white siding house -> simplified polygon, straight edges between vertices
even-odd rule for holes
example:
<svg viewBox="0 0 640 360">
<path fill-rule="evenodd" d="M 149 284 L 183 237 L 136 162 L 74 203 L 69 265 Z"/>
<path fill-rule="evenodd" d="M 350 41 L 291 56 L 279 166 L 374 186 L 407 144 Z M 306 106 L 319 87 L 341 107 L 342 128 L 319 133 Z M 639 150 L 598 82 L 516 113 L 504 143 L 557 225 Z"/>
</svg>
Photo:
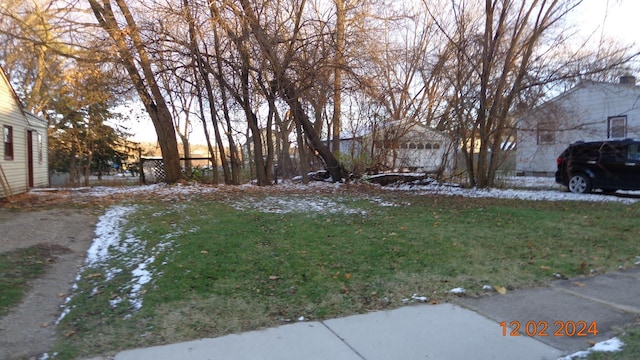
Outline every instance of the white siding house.
<svg viewBox="0 0 640 360">
<path fill-rule="evenodd" d="M 0 166 L 3 174 L 2 181 L 6 178 L 7 185 L 0 187 L 0 198 L 7 198 L 4 188 L 11 192 L 8 196 L 26 192 L 29 188 L 48 185 L 47 130 L 47 122 L 25 111 L 19 99 L 10 84 L 4 71 L 0 67 L 0 130 L 2 134 L 2 145 L 0 156 Z"/>
<path fill-rule="evenodd" d="M 516 159 L 516 172 L 520 175 L 552 176 L 557 169 L 556 160 L 560 153 L 570 144 L 577 141 L 593 141 L 607 139 L 640 138 L 640 87 L 635 85 L 635 78 L 631 76 L 622 76 L 619 83 L 587 82 L 581 83 L 570 90 L 535 109 L 520 120 L 518 128 Z"/>
<path fill-rule="evenodd" d="M 430 173 L 434 173 L 449 170 L 452 165 L 453 154 L 452 141 L 442 132 L 417 123 L 395 122 L 373 129 L 368 129 L 358 135 L 342 135 L 341 140 L 341 152 L 351 158 L 365 158 L 372 162 L 376 170 L 420 171 Z"/>
</svg>

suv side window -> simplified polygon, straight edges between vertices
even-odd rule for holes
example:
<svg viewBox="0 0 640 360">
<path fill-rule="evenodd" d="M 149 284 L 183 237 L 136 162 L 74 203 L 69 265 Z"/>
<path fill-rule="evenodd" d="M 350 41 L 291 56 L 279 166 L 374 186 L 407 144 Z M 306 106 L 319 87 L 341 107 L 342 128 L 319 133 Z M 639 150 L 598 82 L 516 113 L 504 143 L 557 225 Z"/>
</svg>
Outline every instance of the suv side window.
<svg viewBox="0 0 640 360">
<path fill-rule="evenodd" d="M 571 147 L 571 152 L 569 155 L 573 157 L 584 158 L 591 158 L 595 160 L 599 154 L 599 148 L 596 146 L 588 144 L 590 145 L 578 145 Z"/>
<path fill-rule="evenodd" d="M 626 153 L 623 146 L 616 145 L 604 142 L 600 148 L 600 160 L 604 162 L 624 162 L 626 159 Z"/>
<path fill-rule="evenodd" d="M 638 150 L 638 144 L 633 144 L 628 147 L 628 154 L 627 156 L 628 160 L 633 161 L 640 161 L 640 153 Z"/>
</svg>

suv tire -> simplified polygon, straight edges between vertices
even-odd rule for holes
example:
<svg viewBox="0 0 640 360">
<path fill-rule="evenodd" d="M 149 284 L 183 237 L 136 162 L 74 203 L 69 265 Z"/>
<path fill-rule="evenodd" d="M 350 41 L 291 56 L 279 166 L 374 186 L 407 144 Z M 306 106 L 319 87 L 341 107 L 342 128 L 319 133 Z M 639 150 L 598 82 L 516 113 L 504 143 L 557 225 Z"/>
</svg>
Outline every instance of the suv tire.
<svg viewBox="0 0 640 360">
<path fill-rule="evenodd" d="M 579 173 L 571 176 L 569 180 L 568 187 L 569 191 L 573 193 L 584 194 L 591 192 L 591 183 L 588 177 L 585 174 Z"/>
</svg>

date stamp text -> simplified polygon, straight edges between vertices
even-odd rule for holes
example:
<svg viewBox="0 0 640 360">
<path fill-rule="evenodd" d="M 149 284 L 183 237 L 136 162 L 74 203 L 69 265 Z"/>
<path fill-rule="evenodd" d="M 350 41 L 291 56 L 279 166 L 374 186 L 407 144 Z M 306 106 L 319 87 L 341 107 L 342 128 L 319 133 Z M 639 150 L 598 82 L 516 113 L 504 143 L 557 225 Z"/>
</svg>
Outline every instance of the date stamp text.
<svg viewBox="0 0 640 360">
<path fill-rule="evenodd" d="M 547 336 L 562 337 L 584 337 L 595 336 L 598 334 L 597 323 L 596 321 L 589 322 L 581 320 L 577 321 L 564 321 L 558 320 L 551 323 L 547 321 L 531 321 L 523 322 L 514 320 L 509 322 L 503 321 L 499 323 L 503 336 L 519 336 L 523 335 L 531 337 L 538 336 L 543 337 Z"/>
</svg>

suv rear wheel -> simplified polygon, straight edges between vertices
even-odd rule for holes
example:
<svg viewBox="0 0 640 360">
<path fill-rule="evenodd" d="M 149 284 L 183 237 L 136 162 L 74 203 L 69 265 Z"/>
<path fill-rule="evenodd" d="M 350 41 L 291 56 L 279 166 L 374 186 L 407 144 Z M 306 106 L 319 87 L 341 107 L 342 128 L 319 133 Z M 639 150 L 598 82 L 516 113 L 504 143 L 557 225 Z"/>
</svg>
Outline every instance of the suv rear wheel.
<svg viewBox="0 0 640 360">
<path fill-rule="evenodd" d="M 589 178 L 585 174 L 579 173 L 571 176 L 568 183 L 568 188 L 570 192 L 582 194 L 591 192 L 591 184 Z"/>
</svg>

